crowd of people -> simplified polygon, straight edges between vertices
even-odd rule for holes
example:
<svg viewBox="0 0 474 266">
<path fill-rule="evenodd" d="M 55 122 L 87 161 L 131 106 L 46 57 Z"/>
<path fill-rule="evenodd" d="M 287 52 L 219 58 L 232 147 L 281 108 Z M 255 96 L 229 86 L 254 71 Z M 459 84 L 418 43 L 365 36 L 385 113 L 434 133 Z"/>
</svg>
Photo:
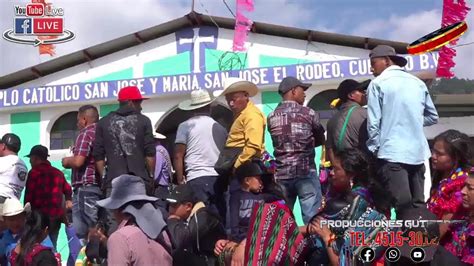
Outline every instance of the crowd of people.
<svg viewBox="0 0 474 266">
<path fill-rule="evenodd" d="M 324 128 L 317 112 L 305 106 L 305 91 L 312 86 L 293 77 L 284 78 L 277 89 L 283 100 L 267 118 L 251 100 L 259 91 L 255 84 L 238 78 L 227 78 L 219 97 L 224 97 L 234 116 L 232 127 L 225 128 L 210 116 L 215 99 L 207 90 L 192 91 L 189 99 L 179 104 L 180 109 L 193 115 L 178 127 L 172 155 L 160 142 L 167 137 L 154 131 L 150 119 L 141 113 L 144 98 L 137 87 L 123 87 L 118 94 L 119 108 L 100 119 L 96 106 L 86 105 L 79 108 L 77 118 L 79 134 L 72 149 L 73 156 L 62 158 L 62 167 L 72 170 L 71 184 L 48 160 L 48 148 L 41 145 L 34 146 L 29 153 L 30 171 L 18 154 L 22 142 L 17 135 L 8 132 L 0 139 L 0 202 L 1 222 L 0 257 L 1 265 L 61 265 L 61 259 L 57 252 L 57 238 L 62 223 L 66 224 L 70 245 L 69 265 L 354 265 L 362 263 L 359 256 L 361 247 L 353 244 L 352 233 L 361 232 L 368 236 L 393 229 L 384 227 L 357 227 L 331 228 L 320 225 L 322 220 L 340 220 L 439 219 L 456 222 L 431 225 L 426 230 L 427 238 L 440 240 L 425 248 L 433 250 L 425 259 L 426 265 L 474 265 L 474 148 L 470 137 L 456 130 L 449 130 L 436 136 L 431 150 L 422 128 L 438 123 L 438 115 L 425 83 L 403 69 L 407 61 L 390 46 L 378 45 L 369 54 L 374 79 L 362 82 L 343 80 L 337 89 L 338 97 L 332 104 L 337 111 Z M 425 161 L 429 159 L 433 170 L 431 195 L 424 195 Z M 368 242 L 376 253 L 374 262 L 383 263 L 386 247 L 369 238 Z M 316 168 L 315 148 L 322 146 L 325 151 L 320 169 Z M 267 152 L 264 144 L 266 128 L 270 134 L 274 150 L 273 156 Z M 293 212 L 298 199 L 304 224 L 298 227 Z M 401 265 L 410 265 L 409 252 L 402 249 Z M 329 173 L 328 185 L 321 183 L 319 178 Z M 24 205 L 19 201 L 24 191 Z M 402 228 L 404 234 L 413 229 Z"/>
</svg>

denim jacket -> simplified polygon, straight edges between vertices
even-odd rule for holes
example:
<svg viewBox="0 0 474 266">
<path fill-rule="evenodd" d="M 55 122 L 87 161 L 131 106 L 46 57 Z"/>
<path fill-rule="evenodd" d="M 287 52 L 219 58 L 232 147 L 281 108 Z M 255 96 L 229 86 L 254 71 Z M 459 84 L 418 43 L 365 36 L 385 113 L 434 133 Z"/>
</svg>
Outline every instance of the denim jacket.
<svg viewBox="0 0 474 266">
<path fill-rule="evenodd" d="M 368 149 L 382 159 L 392 162 L 414 165 L 421 164 L 430 157 L 430 152 L 427 140 L 424 134 L 423 127 L 433 125 L 438 122 L 438 114 L 424 82 L 418 78 L 406 72 L 400 66 L 390 66 L 371 82 L 368 88 L 368 121 L 367 125 L 369 138 L 367 142 Z"/>
</svg>

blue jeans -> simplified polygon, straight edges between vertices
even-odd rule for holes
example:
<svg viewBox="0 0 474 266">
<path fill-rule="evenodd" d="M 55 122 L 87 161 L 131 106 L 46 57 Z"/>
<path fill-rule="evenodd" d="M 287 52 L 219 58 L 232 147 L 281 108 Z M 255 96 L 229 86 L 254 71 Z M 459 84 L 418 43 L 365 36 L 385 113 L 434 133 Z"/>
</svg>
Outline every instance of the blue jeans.
<svg viewBox="0 0 474 266">
<path fill-rule="evenodd" d="M 287 200 L 287 203 L 292 210 L 296 201 L 296 197 L 298 197 L 301 208 L 303 220 L 305 224 L 309 223 L 309 222 L 316 214 L 321 205 L 322 200 L 322 196 L 320 183 L 316 171 L 312 171 L 306 176 L 298 176 L 294 178 L 290 179 L 285 179 L 277 180 L 277 183 L 280 185 Z"/>
<path fill-rule="evenodd" d="M 210 210 L 217 214 L 221 217 L 221 221 L 225 224 L 226 214 L 226 207 L 225 194 L 226 186 L 224 178 L 220 178 L 219 176 L 202 176 L 187 182 L 192 188 L 198 200 L 203 202 Z"/>
<path fill-rule="evenodd" d="M 97 224 L 98 218 L 98 207 L 96 202 L 101 199 L 102 193 L 98 186 L 82 186 L 74 189 L 73 198 L 73 207 L 72 211 L 73 219 L 73 225 L 80 240 L 81 239 L 86 239 L 88 234 L 89 228 L 93 227 Z"/>
</svg>

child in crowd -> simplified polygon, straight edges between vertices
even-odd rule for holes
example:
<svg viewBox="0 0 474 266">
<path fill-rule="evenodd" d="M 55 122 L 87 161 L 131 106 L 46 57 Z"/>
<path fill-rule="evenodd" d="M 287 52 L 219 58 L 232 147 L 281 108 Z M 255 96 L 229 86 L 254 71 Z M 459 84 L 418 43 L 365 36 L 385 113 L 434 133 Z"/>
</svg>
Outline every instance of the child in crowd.
<svg viewBox="0 0 474 266">
<path fill-rule="evenodd" d="M 273 176 L 265 171 L 266 170 L 260 161 L 251 161 L 244 164 L 237 169 L 236 168 L 235 177 L 239 179 L 240 189 L 236 194 L 236 195 L 230 203 L 230 209 L 235 211 L 230 213 L 231 227 L 231 240 L 238 243 L 245 238 L 248 230 L 249 222 L 253 206 L 257 203 L 269 202 L 278 200 L 278 197 L 269 192 L 267 188 L 264 190 L 265 186 L 272 182 Z"/>
<path fill-rule="evenodd" d="M 215 254 L 219 256 L 222 261 L 229 261 L 234 252 L 246 238 L 248 230 L 253 207 L 258 203 L 272 202 L 284 199 L 283 194 L 279 188 L 274 182 L 272 174 L 268 172 L 266 168 L 260 160 L 255 160 L 244 163 L 236 170 L 234 177 L 238 179 L 240 184 L 240 189 L 230 201 L 230 210 L 235 210 L 230 213 L 231 229 L 229 240 L 220 240 L 216 243 Z"/>
<path fill-rule="evenodd" d="M 21 265 L 19 266 L 27 265 L 34 266 L 38 265 L 45 266 L 54 266 L 61 265 L 61 261 L 59 254 L 55 254 L 52 248 L 43 245 L 43 241 L 48 235 L 48 230 L 50 222 L 49 216 L 36 211 L 27 212 L 26 223 L 21 238 L 17 246 L 13 249 L 9 258 L 11 265 Z"/>
</svg>

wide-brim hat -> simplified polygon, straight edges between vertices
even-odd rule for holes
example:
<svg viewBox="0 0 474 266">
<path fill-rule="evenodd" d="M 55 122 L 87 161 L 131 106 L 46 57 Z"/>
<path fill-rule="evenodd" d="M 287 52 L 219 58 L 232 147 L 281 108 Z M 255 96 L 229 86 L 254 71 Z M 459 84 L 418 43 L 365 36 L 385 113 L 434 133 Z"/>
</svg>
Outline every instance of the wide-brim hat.
<svg viewBox="0 0 474 266">
<path fill-rule="evenodd" d="M 165 139 L 168 138 L 164 135 L 160 133 L 156 132 L 154 132 L 153 135 L 155 139 Z"/>
<path fill-rule="evenodd" d="M 178 108 L 185 111 L 198 109 L 208 105 L 212 103 L 212 102 L 216 99 L 211 97 L 211 96 L 207 90 L 196 90 L 191 92 L 191 99 L 181 102 L 178 106 Z"/>
<path fill-rule="evenodd" d="M 123 212 L 131 214 L 135 219 L 137 225 L 148 237 L 152 239 L 156 239 L 166 225 L 166 223 L 163 218 L 161 211 L 156 208 L 152 203 L 148 202 L 132 202 L 126 206 Z"/>
<path fill-rule="evenodd" d="M 250 97 L 252 97 L 258 94 L 258 90 L 257 86 L 253 83 L 246 80 L 239 78 L 231 77 L 224 80 L 224 89 L 222 90 L 217 90 L 214 92 L 214 96 L 218 97 L 219 96 L 224 96 L 231 93 L 238 92 L 246 92 L 248 93 Z"/>
<path fill-rule="evenodd" d="M 146 195 L 146 188 L 143 180 L 141 177 L 130 175 L 125 174 L 118 177 L 112 180 L 112 189 L 111 193 L 109 197 L 105 199 L 97 201 L 97 205 L 98 205 L 106 209 L 112 209 L 110 210 L 118 209 L 123 206 L 127 203 L 134 201 L 145 201 L 154 202 L 158 200 L 158 198 L 149 196 Z"/>
<path fill-rule="evenodd" d="M 31 210 L 31 206 L 29 202 L 24 205 L 17 199 L 11 198 L 7 198 L 3 204 L 3 211 L 1 215 L 1 216 L 5 217 L 9 217 L 14 216 L 20 214 L 24 212 L 30 212 Z"/>
<path fill-rule="evenodd" d="M 369 56 L 372 60 L 372 58 L 383 57 L 388 57 L 396 64 L 401 67 L 403 67 L 407 64 L 407 60 L 404 57 L 397 55 L 395 50 L 393 47 L 386 45 L 378 45 L 370 52 Z"/>
</svg>

